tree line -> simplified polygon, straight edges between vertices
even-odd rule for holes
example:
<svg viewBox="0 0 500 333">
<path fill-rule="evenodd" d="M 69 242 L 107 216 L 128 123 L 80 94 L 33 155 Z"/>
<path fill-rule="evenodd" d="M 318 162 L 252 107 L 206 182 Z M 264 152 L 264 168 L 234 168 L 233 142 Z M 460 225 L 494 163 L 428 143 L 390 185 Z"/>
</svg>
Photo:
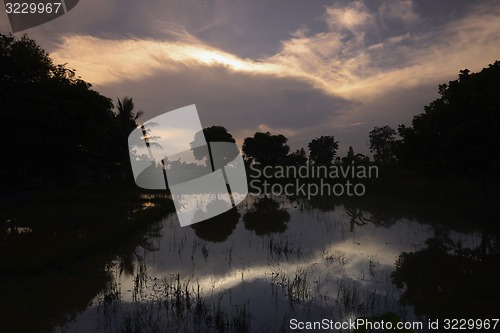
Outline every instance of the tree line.
<svg viewBox="0 0 500 333">
<path fill-rule="evenodd" d="M 21 38 L 0 34 L 0 113 L 4 126 L 1 132 L 3 144 L 4 160 L 0 168 L 3 186 L 18 187 L 24 181 L 56 186 L 76 183 L 78 179 L 89 177 L 102 181 L 116 178 L 130 178 L 130 165 L 127 139 L 130 132 L 137 127 L 137 119 L 142 115 L 141 111 L 136 112 L 132 98 L 124 97 L 115 104 L 111 99 L 100 94 L 65 65 L 55 65 L 45 51 L 26 35 Z M 264 166 L 282 165 L 376 164 L 389 170 L 408 170 L 433 179 L 446 179 L 473 180 L 487 186 L 491 179 L 499 179 L 495 171 L 500 169 L 500 61 L 496 62 L 478 73 L 472 73 L 467 69 L 460 71 L 458 79 L 438 86 L 440 97 L 424 107 L 424 112 L 414 117 L 410 125 L 400 125 L 396 130 L 388 126 L 376 127 L 369 133 L 370 150 L 373 154 L 373 162 L 367 155 L 356 154 L 351 146 L 345 157 L 338 156 L 339 143 L 333 135 L 325 135 L 312 139 L 307 146 L 308 152 L 303 148 L 291 152 L 285 135 L 260 132 L 244 139 L 242 150 L 246 161 Z M 203 130 L 206 141 L 222 141 L 235 142 L 233 137 L 223 126 L 212 126 Z"/>
<path fill-rule="evenodd" d="M 117 101 L 116 109 L 111 99 L 100 94 L 89 84 L 76 75 L 75 70 L 69 68 L 65 65 L 55 65 L 45 51 L 26 35 L 20 38 L 0 33 L 0 116 L 4 125 L 1 131 L 3 162 L 0 167 L 1 181 L 3 188 L 44 187 L 54 187 L 74 184 L 79 179 L 105 180 L 127 172 L 129 168 L 127 140 L 128 135 L 136 126 L 136 120 L 142 113 L 135 112 L 132 99 L 127 97 Z"/>
<path fill-rule="evenodd" d="M 473 181 L 478 183 L 484 188 L 490 188 L 499 178 L 497 173 L 500 169 L 500 61 L 496 61 L 477 73 L 472 73 L 467 69 L 461 70 L 457 79 L 438 86 L 439 97 L 424 107 L 424 112 L 415 116 L 410 125 L 400 125 L 396 130 L 388 126 L 376 127 L 370 133 L 370 147 L 374 155 L 375 162 L 388 167 L 410 170 L 432 179 Z"/>
<path fill-rule="evenodd" d="M 344 159 L 337 156 L 338 143 L 333 136 L 322 136 L 309 142 L 309 157 L 307 159 L 304 148 L 289 154 L 289 148 L 286 144 L 287 139 L 282 135 L 273 135 L 269 133 L 256 133 L 253 138 L 244 139 L 243 150 L 247 157 L 264 165 L 287 164 L 303 164 L 308 160 L 314 164 L 349 163 L 374 163 L 385 169 L 411 171 L 415 174 L 435 180 L 469 180 L 478 182 L 486 187 L 494 180 L 498 180 L 497 172 L 500 168 L 500 60 L 477 73 L 472 73 L 466 69 L 460 71 L 458 79 L 439 85 L 438 90 L 440 97 L 424 107 L 424 112 L 415 116 L 410 125 L 401 125 L 396 129 L 387 126 L 375 127 L 369 134 L 370 150 L 373 154 L 373 161 L 361 154 L 355 154 L 351 146 Z"/>
<path fill-rule="evenodd" d="M 290 148 L 287 143 L 287 138 L 281 134 L 274 135 L 269 132 L 256 132 L 253 137 L 247 137 L 244 141 L 242 148 L 244 154 L 247 161 L 258 163 L 263 166 L 290 165 L 304 165 L 308 163 L 319 165 L 326 165 L 346 163 L 348 164 L 355 163 L 369 163 L 369 158 L 362 154 L 354 154 L 354 150 L 351 146 L 346 156 L 342 158 L 336 154 L 339 147 L 339 143 L 333 135 L 323 135 L 310 141 L 308 145 L 309 157 L 307 157 L 305 149 L 302 148 L 290 153 Z"/>
</svg>

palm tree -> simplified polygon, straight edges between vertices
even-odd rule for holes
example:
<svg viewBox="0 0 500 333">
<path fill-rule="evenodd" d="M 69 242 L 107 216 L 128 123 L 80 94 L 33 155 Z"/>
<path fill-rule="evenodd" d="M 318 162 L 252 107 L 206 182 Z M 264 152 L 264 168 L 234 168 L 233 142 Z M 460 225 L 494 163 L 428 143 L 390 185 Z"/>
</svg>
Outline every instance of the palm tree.
<svg viewBox="0 0 500 333">
<path fill-rule="evenodd" d="M 129 133 L 137 127 L 137 119 L 143 115 L 143 111 L 134 112 L 134 106 L 133 99 L 129 97 L 125 96 L 121 101 L 118 97 L 118 102 L 117 111 L 118 109 L 117 117 L 119 129 L 120 133 L 127 137 L 128 137 Z"/>
<path fill-rule="evenodd" d="M 129 158 L 128 136 L 138 125 L 137 120 L 143 113 L 142 111 L 134 112 L 134 104 L 132 98 L 125 96 L 121 101 L 118 97 L 117 106 L 117 112 L 115 117 L 116 121 L 116 149 L 118 164 L 128 170 Z M 132 177 L 128 173 L 127 178 Z"/>
</svg>

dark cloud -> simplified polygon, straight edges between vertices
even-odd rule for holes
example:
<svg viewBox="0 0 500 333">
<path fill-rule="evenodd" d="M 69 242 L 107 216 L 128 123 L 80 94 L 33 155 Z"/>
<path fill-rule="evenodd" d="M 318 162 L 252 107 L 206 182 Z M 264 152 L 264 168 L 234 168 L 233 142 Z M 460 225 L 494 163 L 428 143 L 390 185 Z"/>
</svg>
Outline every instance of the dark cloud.
<svg viewBox="0 0 500 333">
<path fill-rule="evenodd" d="M 254 75 L 232 72 L 222 66 L 190 68 L 186 66 L 177 71 L 162 71 L 142 80 L 125 81 L 107 86 L 98 86 L 98 90 L 109 96 L 117 96 L 128 95 L 133 97 L 137 107 L 146 111 L 145 119 L 151 118 L 161 113 L 191 104 L 196 104 L 203 126 L 222 125 L 235 132 L 246 130 L 257 132 L 260 124 L 271 128 L 286 129 L 293 131 L 315 126 L 330 121 L 352 106 L 351 102 L 340 97 L 331 96 L 300 81 L 292 78 L 281 78 L 270 76 Z"/>
<path fill-rule="evenodd" d="M 422 112 L 423 106 L 436 97 L 437 85 L 455 79 L 459 69 L 479 70 L 498 58 L 500 29 L 498 2 L 493 0 L 418 1 L 404 0 L 345 1 L 261 0 L 165 0 L 145 1 L 100 0 L 80 2 L 72 11 L 58 19 L 28 31 L 46 50 L 54 52 L 59 63 L 69 63 L 85 79 L 90 80 L 101 93 L 115 99 L 127 95 L 134 97 L 137 107 L 143 109 L 149 118 L 176 108 L 196 103 L 204 125 L 221 124 L 240 137 L 253 134 L 257 130 L 275 130 L 286 134 L 294 148 L 305 147 L 311 139 L 320 135 L 335 135 L 344 148 L 353 145 L 356 151 L 367 152 L 366 143 L 368 133 L 374 126 L 408 124 L 413 115 Z M 252 62 L 242 58 L 261 59 L 264 65 L 259 68 L 252 67 Z M 0 13 L 0 29 L 7 33 L 8 27 Z"/>
</svg>

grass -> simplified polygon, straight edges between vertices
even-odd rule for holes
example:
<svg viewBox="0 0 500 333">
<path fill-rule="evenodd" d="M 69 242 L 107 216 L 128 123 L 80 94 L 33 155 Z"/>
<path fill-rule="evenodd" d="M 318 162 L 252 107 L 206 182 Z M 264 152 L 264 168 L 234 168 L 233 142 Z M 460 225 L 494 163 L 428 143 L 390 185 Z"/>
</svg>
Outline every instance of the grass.
<svg viewBox="0 0 500 333">
<path fill-rule="evenodd" d="M 342 268 L 349 262 L 349 260 L 346 256 L 345 252 L 339 251 L 335 251 L 332 253 L 329 252 L 324 249 L 322 252 L 322 260 L 326 262 L 328 266 L 329 265 L 336 265 Z"/>
<path fill-rule="evenodd" d="M 177 331 L 208 332 L 233 332 L 266 331 L 260 327 L 254 327 L 255 323 L 251 309 L 261 306 L 244 299 L 237 299 L 233 305 L 231 291 L 207 294 L 192 276 L 182 278 L 179 273 L 161 277 L 149 277 L 146 263 L 129 256 L 138 245 L 149 248 L 146 238 L 158 236 L 159 220 L 173 209 L 164 196 L 150 193 L 145 194 L 129 189 L 120 190 L 116 189 L 108 192 L 93 190 L 84 195 L 80 193 L 56 193 L 53 197 L 41 196 L 5 213 L 12 221 L 9 225 L 32 230 L 24 233 L 12 233 L 5 238 L 13 250 L 21 245 L 32 251 L 37 250 L 26 263 L 12 262 L 7 271 L 14 277 L 40 272 L 55 271 L 63 267 L 79 267 L 70 273 L 79 275 L 83 271 L 97 278 L 91 292 L 80 296 L 79 283 L 71 283 L 64 291 L 71 297 L 78 299 L 78 306 L 61 306 L 61 314 L 82 312 L 98 293 L 99 322 L 97 330 L 109 332 L 154 332 Z M 276 319 L 267 331 L 287 331 L 289 318 L 318 316 L 318 308 L 327 317 L 346 318 L 354 314 L 370 315 L 386 309 L 375 292 L 368 293 L 352 280 L 338 280 L 323 294 L 317 281 L 322 277 L 312 269 L 299 267 L 294 271 L 280 271 L 264 282 L 271 284 L 276 304 L 287 304 L 287 308 L 276 308 Z M 262 239 L 262 251 L 267 258 L 278 266 L 286 260 L 288 264 L 296 258 L 302 260 L 304 244 L 274 235 Z M 198 254 L 210 263 L 217 258 L 217 247 L 208 242 L 195 238 L 192 245 L 174 237 L 168 246 L 182 258 L 181 253 L 185 249 L 192 254 L 191 259 Z M 125 301 L 120 289 L 105 263 L 124 259 L 120 265 L 126 273 L 133 274 L 134 282 L 131 301 Z M 345 253 L 339 251 L 329 252 L 324 251 L 318 263 L 330 270 L 345 266 L 350 263 Z M 54 284 L 69 284 L 62 276 L 55 281 L 46 280 L 28 289 L 27 294 L 38 288 L 52 288 Z M 239 266 L 239 253 L 233 250 L 233 246 L 226 251 L 228 267 Z M 104 259 L 84 269 L 82 264 L 86 259 L 103 252 L 107 253 Z M 373 277 L 381 273 L 373 256 L 368 261 L 368 272 Z M 65 322 L 69 318 L 55 318 L 50 324 Z M 35 235 L 41 240 L 37 243 L 29 243 Z M 18 301 L 15 306 L 21 307 L 28 302 Z M 36 310 L 29 309 L 24 317 Z M 81 279 L 92 279 L 88 275 Z"/>
<path fill-rule="evenodd" d="M 181 279 L 179 274 L 174 274 L 160 278 L 153 278 L 148 276 L 146 271 L 138 268 L 135 278 L 134 296 L 132 304 L 123 303 L 119 306 L 115 306 L 121 302 L 114 298 L 119 292 L 113 291 L 100 298 L 98 309 L 100 316 L 97 330 L 109 332 L 165 332 L 169 331 L 182 332 L 250 332 L 252 316 L 246 303 L 234 305 L 232 309 L 225 308 L 223 300 L 227 294 L 222 293 L 210 301 L 201 295 L 200 284 L 193 285 L 190 279 Z"/>
<path fill-rule="evenodd" d="M 312 299 L 312 292 L 311 288 L 309 284 L 308 276 L 307 272 L 303 269 L 297 268 L 296 272 L 291 276 L 286 275 L 284 272 L 272 275 L 272 281 L 275 285 L 280 286 L 284 294 L 288 299 L 290 303 L 298 303 L 302 304 L 306 303 Z"/>
<path fill-rule="evenodd" d="M 302 252 L 300 245 L 291 242 L 287 239 L 283 240 L 284 239 L 276 239 L 273 237 L 269 237 L 269 252 L 272 258 L 279 260 L 283 255 L 288 259 L 290 255 L 296 255 L 300 259 Z"/>
</svg>

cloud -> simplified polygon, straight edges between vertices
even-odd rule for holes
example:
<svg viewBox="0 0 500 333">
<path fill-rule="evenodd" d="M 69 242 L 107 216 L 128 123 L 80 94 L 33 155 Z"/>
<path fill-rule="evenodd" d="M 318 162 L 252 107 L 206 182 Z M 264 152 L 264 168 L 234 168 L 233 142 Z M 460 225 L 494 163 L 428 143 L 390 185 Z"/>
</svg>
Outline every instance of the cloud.
<svg viewBox="0 0 500 333">
<path fill-rule="evenodd" d="M 334 31 L 337 30 L 346 29 L 352 33 L 355 37 L 362 37 L 364 32 L 364 27 L 373 26 L 374 22 L 374 17 L 363 2 L 359 1 L 355 1 L 344 7 L 330 6 L 326 7 L 326 11 L 324 18 L 330 30 Z"/>
<path fill-rule="evenodd" d="M 368 34 L 373 17 L 366 12 L 366 8 L 357 3 L 353 6 L 340 10 L 336 8 L 328 8 L 326 12 L 335 13 L 329 15 L 327 20 L 332 20 L 338 24 L 329 24 L 329 30 L 310 36 L 299 35 L 282 43 L 283 47 L 280 53 L 272 58 L 274 62 L 304 73 L 303 77 L 315 76 L 316 85 L 349 98 L 353 98 L 357 95 L 374 95 L 388 89 L 402 86 L 406 87 L 424 83 L 432 79 L 441 79 L 469 64 L 476 64 L 477 70 L 491 62 L 499 55 L 500 21 L 493 19 L 500 14 L 499 6 L 487 12 L 479 8 L 469 16 L 425 32 L 409 33 L 385 37 L 381 42 L 373 44 L 345 41 L 341 30 L 346 25 L 351 29 L 364 28 L 357 34 Z M 400 7 L 396 6 L 392 13 L 400 13 L 410 5 Z M 386 7 L 388 3 L 383 3 L 382 8 Z M 405 17 L 413 17 L 407 13 Z"/>
<path fill-rule="evenodd" d="M 415 11 L 414 4 L 412 0 L 387 0 L 380 6 L 378 12 L 382 23 L 386 29 L 385 22 L 388 21 L 397 21 L 409 25 L 417 22 L 421 19 Z"/>
<path fill-rule="evenodd" d="M 269 74 L 280 75 L 284 70 L 280 66 L 256 61 L 249 59 L 243 59 L 195 40 L 190 43 L 161 41 L 144 39 L 105 39 L 88 36 L 68 36 L 62 38 L 62 42 L 56 50 L 51 53 L 52 58 L 57 62 L 68 63 L 71 67 L 76 67 L 83 78 L 95 84 L 101 85 L 115 83 L 123 80 L 140 79 L 151 75 L 158 70 L 164 70 L 177 71 L 182 70 L 187 66 L 225 66 L 228 70 L 258 74 Z"/>
<path fill-rule="evenodd" d="M 98 90 L 107 96 L 120 97 L 125 94 L 133 96 L 135 104 L 145 112 L 144 120 L 165 112 L 187 105 L 196 103 L 203 126 L 220 125 L 225 126 L 241 143 L 244 137 L 252 135 L 258 131 L 268 131 L 286 134 L 292 140 L 303 131 L 314 127 L 319 123 L 329 123 L 336 117 L 351 107 L 351 102 L 340 97 L 325 93 L 295 78 L 266 75 L 250 75 L 245 72 L 234 71 L 222 65 L 208 66 L 196 65 L 198 66 L 185 66 L 174 71 L 168 69 L 158 70 L 151 75 L 140 80 L 133 79 L 97 86 Z"/>
<path fill-rule="evenodd" d="M 279 131 L 288 135 L 299 146 L 306 146 L 308 141 L 318 135 L 330 133 L 345 139 L 348 145 L 365 145 L 367 134 L 372 127 L 387 124 L 408 123 L 413 115 L 422 111 L 422 107 L 436 97 L 437 85 L 454 78 L 461 68 L 477 71 L 497 59 L 500 52 L 500 7 L 494 2 L 479 3 L 468 7 L 467 14 L 449 21 L 426 26 L 411 1 L 385 1 L 379 6 L 368 7 L 364 2 L 357 1 L 323 7 L 323 13 L 317 16 L 323 27 L 296 21 L 296 28 L 274 46 L 276 52 L 260 59 L 246 58 L 230 51 L 234 42 L 210 43 L 219 35 L 222 41 L 226 36 L 223 32 L 227 27 L 229 35 L 243 38 L 239 31 L 245 24 L 238 26 L 238 19 L 243 7 L 254 13 L 260 11 L 239 3 L 217 15 L 212 7 L 202 7 L 193 17 L 201 19 L 197 26 L 186 14 L 179 14 L 179 19 L 160 21 L 157 13 L 152 27 L 165 29 L 165 38 L 146 38 L 122 36 L 115 38 L 73 34 L 65 34 L 50 55 L 57 61 L 78 69 L 77 73 L 107 94 L 113 96 L 132 95 L 145 110 L 155 114 L 186 105 L 196 103 L 208 122 L 223 121 L 238 136 L 250 135 L 259 130 Z M 214 44 L 228 46 L 224 50 Z M 203 13 L 212 18 L 208 21 Z"/>
<path fill-rule="evenodd" d="M 495 44 L 500 34 L 500 23 L 492 18 L 499 14 L 498 8 L 486 12 L 478 9 L 465 18 L 425 32 L 406 33 L 381 37 L 377 43 L 370 43 L 358 37 L 370 33 L 374 24 L 374 14 L 359 0 L 344 7 L 333 6 L 327 7 L 322 17 L 327 24 L 327 30 L 308 35 L 308 29 L 303 26 L 281 43 L 281 49 L 276 54 L 258 61 L 242 58 L 207 44 L 186 33 L 190 40 L 168 41 L 149 39 L 109 39 L 86 36 L 66 36 L 52 55 L 59 62 L 69 62 L 70 66 L 76 67 L 84 78 L 96 84 L 107 84 L 125 79 L 138 79 L 149 75 L 158 69 L 181 70 L 182 66 L 204 66 L 223 65 L 230 70 L 256 75 L 268 75 L 297 78 L 326 93 L 352 98 L 359 94 L 372 95 L 395 86 L 413 86 L 434 77 L 442 77 L 458 71 L 457 65 L 463 66 L 473 62 L 483 66 L 494 60 L 499 48 Z M 378 10 L 386 15 L 414 20 L 411 2 L 406 1 L 396 4 L 384 2 Z M 345 29 L 359 36 L 355 38 L 346 38 Z"/>
</svg>

